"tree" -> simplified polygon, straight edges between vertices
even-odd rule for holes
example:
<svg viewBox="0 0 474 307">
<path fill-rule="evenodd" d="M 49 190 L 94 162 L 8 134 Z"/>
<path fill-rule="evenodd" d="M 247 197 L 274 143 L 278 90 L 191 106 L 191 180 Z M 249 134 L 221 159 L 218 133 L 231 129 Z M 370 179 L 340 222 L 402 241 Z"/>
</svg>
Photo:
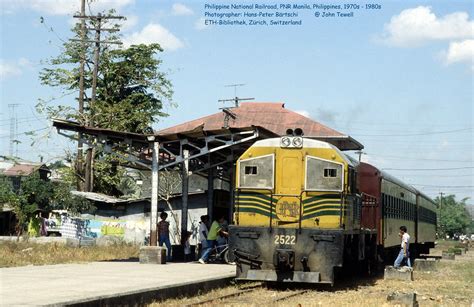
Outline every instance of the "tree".
<svg viewBox="0 0 474 307">
<path fill-rule="evenodd" d="M 466 203 L 469 198 L 465 198 L 460 201 L 456 201 L 456 195 L 448 195 L 441 197 L 443 198 L 438 197 L 434 200 L 437 204 L 441 204 L 441 208 L 438 216 L 440 228 L 440 232 L 447 234 L 451 237 L 456 233 L 458 234 L 465 233 L 467 229 L 471 223 L 471 218 L 469 213 L 466 207 Z"/>
<path fill-rule="evenodd" d="M 97 127 L 139 133 L 152 132 L 152 124 L 162 117 L 168 115 L 162 110 L 165 103 L 173 104 L 172 99 L 173 92 L 171 83 L 161 69 L 161 61 L 157 56 L 162 50 L 159 44 L 137 45 L 122 49 L 114 49 L 108 44 L 103 43 L 101 47 L 101 54 L 99 63 L 96 101 L 94 105 L 90 105 L 90 97 L 85 97 L 86 105 L 82 114 L 75 107 L 68 105 L 53 105 L 49 102 L 41 100 L 37 107 L 40 112 L 45 113 L 51 118 L 59 117 L 75 120 L 81 123 Z M 79 89 L 79 64 L 82 54 L 85 54 L 86 69 L 85 76 L 85 86 L 90 89 L 93 69 L 92 55 L 94 48 L 92 43 L 79 43 L 81 29 L 78 23 L 72 30 L 77 40 L 68 41 L 63 44 L 63 52 L 59 55 L 46 62 L 50 65 L 41 71 L 40 78 L 42 84 L 62 89 L 62 95 L 76 93 Z M 93 152 L 94 175 L 95 191 L 120 196 L 120 191 L 116 188 L 123 173 L 120 166 L 122 161 L 111 155 L 98 150 Z M 84 181 L 84 176 L 79 167 L 75 169 L 76 180 Z M 117 35 L 111 35 L 106 41 L 118 41 Z M 86 28 L 93 28 L 97 20 L 91 20 Z M 90 31 L 87 31 L 88 40 L 92 40 Z M 114 24 L 109 27 L 119 29 L 119 25 Z M 112 9 L 109 14 L 114 14 Z"/>
<path fill-rule="evenodd" d="M 165 202 L 167 206 L 176 227 L 170 233 L 172 239 L 176 242 L 181 242 L 181 231 L 179 226 L 180 224 L 177 213 L 175 212 L 171 202 L 172 197 L 177 194 L 181 191 L 182 183 L 182 178 L 180 170 L 162 170 L 159 175 L 160 178 L 159 183 L 158 193 L 159 199 Z"/>
<path fill-rule="evenodd" d="M 59 210 L 67 210 L 72 213 L 78 212 L 89 209 L 91 206 L 90 202 L 82 198 L 75 196 L 70 193 L 71 189 L 70 183 L 63 181 L 54 182 L 49 180 L 44 180 L 40 178 L 39 173 L 36 172 L 26 177 L 22 178 L 19 189 L 15 191 L 12 186 L 10 179 L 5 176 L 0 176 L 0 205 L 8 205 L 15 214 L 18 222 L 16 227 L 17 235 L 21 235 L 26 228 L 28 221 L 35 215 L 38 210 L 44 211 Z"/>
</svg>

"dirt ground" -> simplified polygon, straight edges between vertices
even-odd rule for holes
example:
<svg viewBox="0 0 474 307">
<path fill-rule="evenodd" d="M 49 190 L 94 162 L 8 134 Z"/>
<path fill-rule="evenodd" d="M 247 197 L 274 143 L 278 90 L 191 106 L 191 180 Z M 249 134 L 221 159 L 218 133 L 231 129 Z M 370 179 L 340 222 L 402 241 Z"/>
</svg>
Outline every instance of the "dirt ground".
<svg viewBox="0 0 474 307">
<path fill-rule="evenodd" d="M 460 256 L 456 256 L 456 260 L 441 260 L 438 264 L 438 271 L 424 272 L 414 271 L 414 281 L 383 280 L 383 276 L 369 279 L 365 278 L 354 278 L 340 282 L 333 287 L 312 286 L 308 288 L 294 287 L 290 289 L 276 289 L 263 287 L 238 296 L 206 303 L 200 306 L 335 306 L 394 306 L 387 302 L 387 296 L 396 291 L 406 293 L 416 293 L 419 306 L 472 306 L 474 302 L 474 247 L 469 252 Z M 233 285 L 190 298 L 178 298 L 155 303 L 150 306 L 178 306 L 191 305 L 227 294 L 234 293 L 243 288 L 258 284 L 247 284 Z M 452 242 L 441 242 L 432 253 L 441 255 L 441 251 L 446 249 Z M 286 296 L 293 293 L 297 294 L 302 290 L 308 290 L 306 292 L 281 301 L 275 302 L 277 298 Z"/>
</svg>

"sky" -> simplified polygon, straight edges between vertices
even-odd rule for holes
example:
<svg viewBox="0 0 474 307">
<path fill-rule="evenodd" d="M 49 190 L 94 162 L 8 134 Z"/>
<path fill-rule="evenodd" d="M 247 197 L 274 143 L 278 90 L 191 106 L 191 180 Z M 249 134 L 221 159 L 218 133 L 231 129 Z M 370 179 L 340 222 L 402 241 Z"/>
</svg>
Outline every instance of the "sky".
<svg viewBox="0 0 474 307">
<path fill-rule="evenodd" d="M 88 5 L 87 11 L 94 14 L 112 7 L 127 18 L 120 32 L 125 46 L 136 43 L 160 43 L 164 50 L 159 56 L 163 61 L 162 68 L 173 83 L 175 107 L 168 103 L 165 108 L 169 116 L 159 121 L 154 128 L 161 129 L 217 112 L 223 105 L 217 100 L 234 97 L 234 88 L 225 86 L 231 84 L 246 84 L 236 89 L 238 97 L 254 97 L 255 101 L 284 102 L 286 107 L 354 138 L 364 145 L 362 160 L 371 163 L 410 184 L 432 197 L 436 197 L 440 192 L 457 195 L 458 199 L 466 197 L 474 198 L 473 78 L 474 74 L 474 9 L 471 1 L 380 1 L 381 9 L 357 10 L 352 18 L 315 18 L 312 11 L 300 12 L 301 26 L 219 26 L 205 25 L 205 11 L 205 4 L 298 3 L 293 1 L 208 1 L 96 0 Z M 51 104 L 75 105 L 75 94 L 60 98 L 60 89 L 42 86 L 37 75 L 45 67 L 44 60 L 60 54 L 62 43 L 72 36 L 70 30 L 76 19 L 72 17 L 79 8 L 80 0 L 1 0 L 0 108 L 0 155 L 9 155 L 10 120 L 14 104 L 18 126 L 18 157 L 34 161 L 63 159 L 65 151 L 74 149 L 74 144 L 57 135 L 46 118 L 34 110 L 39 99 L 51 100 Z M 309 4 L 339 4 L 336 0 L 323 2 L 315 0 Z"/>
</svg>

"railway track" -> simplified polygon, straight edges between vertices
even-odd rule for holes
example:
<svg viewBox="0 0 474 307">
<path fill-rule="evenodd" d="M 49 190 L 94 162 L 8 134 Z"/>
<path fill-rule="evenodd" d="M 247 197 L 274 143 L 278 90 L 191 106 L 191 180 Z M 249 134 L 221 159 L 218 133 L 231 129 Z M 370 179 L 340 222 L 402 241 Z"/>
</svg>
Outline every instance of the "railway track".
<svg viewBox="0 0 474 307">
<path fill-rule="evenodd" d="M 291 290 L 283 291 L 274 291 L 268 290 L 260 283 L 260 285 L 251 286 L 246 288 L 240 289 L 234 292 L 206 299 L 193 303 L 184 306 L 192 307 L 190 306 L 201 306 L 209 304 L 213 304 L 217 303 L 221 304 L 225 303 L 230 304 L 234 303 L 243 304 L 248 303 L 250 304 L 255 303 L 255 298 L 246 298 L 245 296 L 257 291 L 265 291 L 261 296 L 267 297 L 270 295 L 274 297 L 264 303 L 265 305 L 270 304 L 281 302 L 287 299 L 297 296 L 302 295 L 310 290 L 303 290 L 295 291 Z M 271 293 L 266 293 L 268 291 Z"/>
</svg>

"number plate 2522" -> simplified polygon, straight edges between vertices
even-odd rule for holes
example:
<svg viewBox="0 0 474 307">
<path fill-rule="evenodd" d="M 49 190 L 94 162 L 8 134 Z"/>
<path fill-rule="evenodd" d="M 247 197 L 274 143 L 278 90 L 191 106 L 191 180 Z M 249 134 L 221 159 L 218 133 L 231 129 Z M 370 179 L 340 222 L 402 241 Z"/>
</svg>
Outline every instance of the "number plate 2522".
<svg viewBox="0 0 474 307">
<path fill-rule="evenodd" d="M 277 244 L 284 245 L 282 244 L 289 245 L 294 245 L 296 242 L 296 236 L 294 235 L 275 235 L 274 239 L 274 243 Z"/>
</svg>

